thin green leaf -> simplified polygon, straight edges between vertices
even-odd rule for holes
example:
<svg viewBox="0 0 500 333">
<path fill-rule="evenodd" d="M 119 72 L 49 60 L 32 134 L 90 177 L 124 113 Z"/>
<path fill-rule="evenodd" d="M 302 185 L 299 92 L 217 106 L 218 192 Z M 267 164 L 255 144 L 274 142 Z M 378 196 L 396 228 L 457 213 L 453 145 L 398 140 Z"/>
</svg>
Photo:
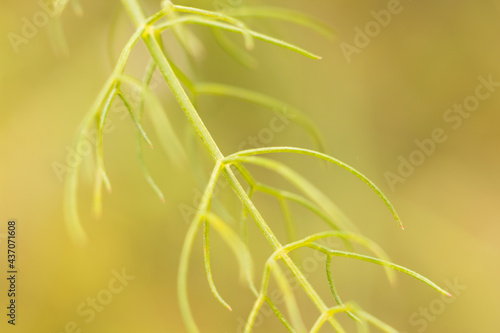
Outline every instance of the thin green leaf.
<svg viewBox="0 0 500 333">
<path fill-rule="evenodd" d="M 173 34 L 178 42 L 188 55 L 193 59 L 198 59 L 202 58 L 205 53 L 205 50 L 203 45 L 196 35 L 194 34 L 188 29 L 183 25 L 172 25 Z M 166 22 L 174 22 L 181 19 L 175 12 L 169 12 L 167 16 L 170 19 Z"/>
<path fill-rule="evenodd" d="M 334 281 L 332 276 L 331 269 L 331 256 L 326 256 L 326 266 L 325 264 L 326 273 L 330 288 L 333 296 L 335 300 L 339 306 L 343 306 L 344 305 L 341 299 L 339 294 L 336 289 Z M 359 322 L 360 322 L 360 319 L 354 315 L 351 311 L 346 311 L 347 314 L 353 319 Z"/>
<path fill-rule="evenodd" d="M 102 179 L 106 186 L 108 192 L 111 192 L 111 185 L 104 166 L 103 141 L 103 136 L 105 124 L 109 111 L 118 92 L 117 86 L 115 85 L 109 94 L 101 112 L 100 115 L 97 128 L 99 129 L 97 134 L 98 138 L 96 151 L 97 149 L 98 170 L 102 175 Z"/>
<path fill-rule="evenodd" d="M 341 231 L 326 231 L 309 236 L 299 241 L 290 244 L 285 247 L 286 251 L 291 251 L 295 249 L 300 247 L 307 246 L 319 240 L 332 237 L 336 237 L 347 240 L 352 241 L 359 244 L 364 247 L 370 251 L 381 260 L 389 262 L 390 259 L 383 249 L 379 245 L 372 241 L 368 238 L 356 233 Z M 396 278 L 394 273 L 389 266 L 385 266 L 387 276 L 390 283 L 393 284 Z"/>
<path fill-rule="evenodd" d="M 247 321 L 245 325 L 244 333 L 250 333 L 252 330 L 256 319 L 264 302 L 267 297 L 267 291 L 269 286 L 271 271 L 271 260 L 268 259 L 264 268 L 263 275 L 261 283 L 260 291 L 256 300 L 248 317 Z"/>
<path fill-rule="evenodd" d="M 235 17 L 255 17 L 275 19 L 286 21 L 300 25 L 309 28 L 326 37 L 332 40 L 336 35 L 331 27 L 323 22 L 313 17 L 297 11 L 274 7 L 243 7 L 239 8 L 234 8 L 227 13 Z"/>
<path fill-rule="evenodd" d="M 126 107 L 131 117 L 131 118 L 135 125 L 138 131 L 144 140 L 149 144 L 152 149 L 153 145 L 149 139 L 143 128 L 135 115 L 131 105 L 125 96 L 120 92 L 118 92 L 118 95 Z"/>
<path fill-rule="evenodd" d="M 180 168 L 186 164 L 187 158 L 186 153 L 183 146 L 175 132 L 167 115 L 161 103 L 156 95 L 149 89 L 135 79 L 128 76 L 121 76 L 120 79 L 124 82 L 129 83 L 140 89 L 145 96 L 145 108 L 149 110 L 148 114 L 150 117 L 154 129 L 162 147 L 173 163 Z"/>
<path fill-rule="evenodd" d="M 184 23 L 188 23 L 204 25 L 208 26 L 215 27 L 229 31 L 243 34 L 244 30 L 240 28 L 227 24 L 219 22 L 214 20 L 196 16 L 186 15 L 170 21 L 158 24 L 158 29 L 163 30 L 176 25 Z M 247 31 L 255 38 L 259 39 L 272 44 L 285 48 L 303 55 L 313 59 L 321 59 L 321 57 L 314 54 L 294 45 L 269 36 L 256 32 L 252 30 Z"/>
<path fill-rule="evenodd" d="M 312 202 L 308 200 L 304 197 L 287 191 L 276 189 L 272 187 L 262 184 L 255 184 L 255 190 L 264 193 L 271 195 L 279 199 L 282 198 L 299 204 L 303 206 L 319 217 L 324 221 L 332 228 L 340 231 L 340 229 L 330 217 L 320 208 Z M 350 243 L 348 239 L 342 239 L 345 245 L 348 250 L 353 250 L 352 244 Z"/>
<path fill-rule="evenodd" d="M 314 202 L 334 220 L 343 230 L 347 229 L 356 230 L 355 226 L 350 221 L 344 213 L 326 196 L 312 184 L 299 174 L 284 164 L 266 158 L 246 156 L 239 156 L 237 154 L 228 156 L 223 161 L 228 164 L 235 162 L 247 163 L 257 165 L 266 168 L 279 174 L 285 178 L 289 182 L 295 186 Z"/>
<path fill-rule="evenodd" d="M 427 278 L 409 269 L 399 265 L 383 260 L 369 256 L 348 252 L 329 249 L 322 246 L 318 244 L 309 244 L 308 246 L 333 256 L 338 256 L 350 258 L 364 261 L 369 262 L 383 266 L 386 266 L 410 276 L 426 284 L 441 293 L 447 296 L 451 297 L 451 294 L 440 287 Z"/>
<path fill-rule="evenodd" d="M 248 243 L 248 211 L 243 206 L 242 210 L 241 225 L 241 236 L 243 240 L 247 245 Z M 254 188 L 250 188 L 248 195 L 251 200 L 253 196 L 255 192 L 254 193 Z"/>
<path fill-rule="evenodd" d="M 82 247 L 88 240 L 87 236 L 81 224 L 78 213 L 77 193 L 78 191 L 78 179 L 80 171 L 80 165 L 78 164 L 69 172 L 67 174 L 65 182 L 64 207 L 65 222 L 68 231 L 73 241 Z M 87 114 L 77 134 L 74 147 L 78 147 L 86 138 L 87 129 L 94 123 L 97 114 L 103 105 L 109 103 L 109 95 L 113 89 L 115 82 L 111 77 L 107 82 L 94 102 L 90 110 Z M 102 176 L 104 174 L 100 168 L 100 162 L 97 155 L 96 161 L 97 165 L 97 173 Z M 94 192 L 94 207 L 96 207 L 96 200 L 100 201 L 100 198 Z M 96 154 L 98 155 L 98 151 L 99 147 L 96 147 Z M 96 186 L 96 191 L 101 189 Z M 99 132 L 96 136 L 99 137 Z M 107 184 L 109 185 L 109 180 Z"/>
<path fill-rule="evenodd" d="M 264 302 L 267 302 L 273 310 L 276 315 L 290 332 L 296 332 L 296 330 L 290 325 L 286 319 L 267 296 L 272 269 L 280 270 L 279 266 L 274 261 L 268 260 L 264 268 L 260 291 L 246 322 L 244 332 L 249 333 L 251 332 L 255 323 L 257 317 Z M 278 272 L 277 280 L 278 284 L 283 293 L 288 310 L 293 313 L 298 312 L 294 295 L 290 288 L 286 277 L 283 281 L 283 274 Z M 303 326 L 302 320 L 299 313 L 296 324 L 294 325 Z"/>
<path fill-rule="evenodd" d="M 293 332 L 294 332 L 294 330 L 292 326 L 284 316 L 273 302 L 269 297 L 265 297 L 266 304 L 267 303 L 270 307 L 271 309 L 279 320 L 280 320 L 288 331 Z"/>
<path fill-rule="evenodd" d="M 190 93 L 194 94 L 194 85 L 193 83 L 188 77 L 174 62 L 170 61 L 171 66 L 173 71 L 181 83 L 187 88 Z M 169 59 L 168 55 L 167 57 L 165 50 L 164 53 L 167 59 Z"/>
<path fill-rule="evenodd" d="M 286 200 L 282 196 L 279 200 L 280 205 L 285 221 L 286 231 L 287 229 L 288 242 L 293 242 L 297 240 L 297 234 L 295 226 L 290 210 L 289 206 Z"/>
<path fill-rule="evenodd" d="M 173 163 L 179 168 L 186 164 L 187 157 L 182 144 L 175 132 L 171 123 L 158 98 L 153 94 L 149 94 L 146 100 L 146 106 L 149 111 L 148 114 L 151 118 L 151 122 L 162 147 Z"/>
<path fill-rule="evenodd" d="M 399 226 L 404 230 L 401 220 L 393 206 L 388 199 L 376 185 L 359 171 L 341 161 L 322 153 L 306 149 L 290 147 L 271 147 L 267 148 L 263 148 L 247 150 L 229 156 L 225 159 L 229 160 L 233 157 L 251 156 L 254 155 L 274 153 L 293 153 L 307 155 L 315 157 L 337 165 L 348 171 L 360 179 L 370 187 L 382 200 L 391 212 Z"/>
<path fill-rule="evenodd" d="M 235 162 L 234 166 L 240 174 L 248 184 L 251 187 L 256 187 L 257 185 L 256 181 L 254 179 L 250 173 L 242 164 L 236 163 Z"/>
<path fill-rule="evenodd" d="M 178 275 L 178 298 L 182 316 L 187 325 L 188 332 L 200 332 L 196 324 L 189 304 L 189 300 L 187 284 L 190 258 L 196 236 L 199 229 L 206 217 L 205 214 L 209 208 L 211 199 L 219 176 L 222 169 L 221 163 L 216 163 L 208 183 L 203 194 L 202 199 L 195 217 L 188 229 L 181 253 Z"/>
<path fill-rule="evenodd" d="M 152 59 L 147 66 L 144 75 L 143 81 L 142 83 L 143 89 L 141 89 L 141 97 L 138 108 L 138 119 L 141 123 L 143 118 L 144 106 L 145 100 L 147 96 L 147 91 L 151 89 L 150 88 L 149 86 L 153 78 L 155 71 L 157 67 L 155 62 Z"/>
<path fill-rule="evenodd" d="M 96 171 L 94 177 L 94 185 L 93 206 L 94 214 L 97 219 L 101 218 L 102 212 L 102 186 L 103 180 L 98 157 L 98 152 L 96 149 L 96 155 L 95 164 Z"/>
<path fill-rule="evenodd" d="M 211 83 L 202 83 L 195 86 L 197 94 L 220 96 L 225 96 L 239 99 L 262 106 L 271 110 L 278 115 L 296 123 L 303 128 L 309 133 L 316 145 L 318 150 L 325 152 L 325 143 L 320 131 L 313 121 L 302 111 L 287 104 L 277 99 L 273 98 L 261 93 L 246 89 L 227 85 Z"/>
<path fill-rule="evenodd" d="M 81 246 L 85 245 L 87 243 L 88 239 L 87 235 L 80 222 L 78 213 L 77 204 L 78 180 L 79 172 L 78 168 L 75 169 L 68 173 L 67 174 L 65 184 L 64 207 L 65 224 L 68 231 L 73 242 Z"/>
<path fill-rule="evenodd" d="M 149 172 L 144 159 L 142 147 L 142 138 L 139 134 L 139 141 L 138 145 L 139 155 L 139 160 L 143 174 L 147 182 L 158 197 L 162 202 L 163 203 L 165 203 L 165 198 L 163 193 Z"/>
<path fill-rule="evenodd" d="M 239 20 L 232 17 L 219 12 L 209 11 L 197 8 L 175 5 L 174 7 L 176 11 L 180 12 L 187 13 L 195 14 L 205 16 L 212 19 L 225 21 L 237 27 L 242 30 L 242 32 L 244 39 L 246 48 L 250 50 L 254 47 L 253 37 L 245 23 Z"/>
<path fill-rule="evenodd" d="M 214 37 L 217 42 L 225 52 L 235 59 L 238 62 L 242 65 L 250 69 L 255 69 L 258 67 L 258 63 L 256 59 L 247 52 L 239 47 L 220 30 L 213 27 L 211 30 Z"/>
<path fill-rule="evenodd" d="M 390 333 L 398 333 L 398 331 L 382 321 L 370 314 L 362 310 L 358 310 L 359 314 L 367 321 L 371 323 L 372 325 L 385 332 Z"/>
<path fill-rule="evenodd" d="M 300 195 L 286 191 L 262 184 L 256 184 L 256 190 L 274 196 L 278 198 L 284 198 L 291 201 L 295 202 L 303 206 L 315 214 L 323 220 L 332 228 L 336 230 L 341 230 L 335 223 L 328 215 L 324 213 L 322 209 L 304 197 Z"/>
<path fill-rule="evenodd" d="M 142 146 L 142 137 L 139 133 L 138 138 L 138 152 L 141 169 L 145 178 L 147 182 L 163 203 L 165 203 L 165 198 L 163 193 L 150 174 L 145 162 Z M 144 89 L 142 89 L 141 94 L 141 98 L 139 102 L 138 111 L 138 122 L 142 124 L 143 113 L 144 109 L 145 100 L 147 96 L 147 90 L 149 89 L 149 85 L 152 79 L 154 72 L 156 68 L 156 65 L 152 60 L 146 68 L 145 76 L 143 80 L 143 85 Z"/>
<path fill-rule="evenodd" d="M 247 247 L 234 230 L 233 230 L 223 221 L 216 215 L 210 212 L 206 214 L 206 218 L 210 225 L 212 225 L 218 232 L 222 238 L 231 249 L 237 258 L 240 265 L 240 277 L 248 283 L 251 289 L 255 289 L 253 281 L 253 265 L 250 253 Z"/>
<path fill-rule="evenodd" d="M 246 168 L 240 164 L 237 163 L 234 165 L 236 169 L 249 185 L 248 193 L 247 194 L 250 200 L 251 200 L 256 191 L 256 184 L 253 178 Z M 248 247 L 248 213 L 247 209 L 243 205 L 241 215 L 241 224 L 240 231 L 241 237 Z"/>
<path fill-rule="evenodd" d="M 75 141 L 74 147 L 78 147 L 85 138 L 85 134 L 94 122 L 96 118 L 103 109 L 110 94 L 117 82 L 117 77 L 123 73 L 130 54 L 132 50 L 142 35 L 143 28 L 136 31 L 127 43 L 122 52 L 119 58 L 112 75 L 108 79 L 94 101 L 79 127 Z M 81 224 L 78 213 L 78 202 L 77 198 L 78 186 L 78 179 L 80 166 L 76 165 L 71 172 L 68 172 L 65 182 L 64 207 L 64 213 L 66 226 L 71 237 L 74 242 L 83 246 L 87 241 L 87 236 Z"/>
<path fill-rule="evenodd" d="M 264 294 L 260 294 L 256 301 L 255 301 L 253 306 L 246 323 L 244 333 L 251 333 L 257 317 L 264 302 L 266 297 Z"/>
<path fill-rule="evenodd" d="M 287 308 L 291 322 L 296 332 L 305 332 L 307 331 L 295 298 L 294 293 L 287 278 L 279 266 L 276 262 L 270 262 L 271 270 L 279 286 L 283 293 L 285 304 Z"/>
<path fill-rule="evenodd" d="M 288 253 L 297 249 L 310 246 L 316 244 L 315 242 L 319 240 L 333 237 L 337 237 L 341 239 L 352 241 L 366 248 L 383 261 L 390 262 L 390 260 L 386 253 L 374 242 L 368 238 L 356 233 L 349 232 L 343 231 L 327 231 L 308 236 L 303 239 L 289 244 L 283 247 L 283 251 Z M 390 266 L 385 266 L 389 282 L 393 283 L 395 279 L 394 273 L 390 268 Z M 277 256 L 281 255 L 279 252 L 275 252 L 273 256 Z M 276 260 L 279 257 L 275 257 Z"/>
<path fill-rule="evenodd" d="M 226 301 L 222 298 L 217 289 L 214 282 L 210 262 L 210 254 L 209 231 L 210 227 L 208 222 L 204 222 L 204 260 L 206 273 L 210 288 L 213 294 L 218 301 L 225 307 L 230 311 L 232 311 L 232 309 Z"/>
</svg>

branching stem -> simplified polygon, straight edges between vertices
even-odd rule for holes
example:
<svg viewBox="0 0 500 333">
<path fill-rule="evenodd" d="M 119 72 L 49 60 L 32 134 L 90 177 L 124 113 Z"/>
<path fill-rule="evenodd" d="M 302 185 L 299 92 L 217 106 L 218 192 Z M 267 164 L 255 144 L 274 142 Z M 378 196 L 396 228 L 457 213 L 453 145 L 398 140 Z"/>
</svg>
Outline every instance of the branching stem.
<svg viewBox="0 0 500 333">
<path fill-rule="evenodd" d="M 219 165 L 224 158 L 224 156 L 200 117 L 165 56 L 156 38 L 155 29 L 151 26 L 145 26 L 144 30 L 141 36 L 160 71 L 174 95 L 176 99 L 215 162 Z M 283 248 L 280 242 L 269 227 L 256 207 L 249 197 L 229 166 L 223 166 L 222 173 L 260 229 L 274 250 L 279 250 Z M 328 308 L 315 290 L 297 266 L 288 255 L 284 254 L 282 259 L 321 313 L 327 312 Z M 129 15 L 136 26 L 139 30 L 146 20 L 142 10 L 137 9 L 140 6 L 136 0 L 122 0 L 123 3 Z M 188 240 L 183 249 L 183 256 L 188 255 L 191 251 L 191 243 L 194 239 L 194 235 L 198 229 L 201 221 L 202 220 L 195 220 L 188 232 Z M 185 316 L 185 321 L 189 326 L 190 332 L 199 332 L 195 324 L 187 304 L 183 304 L 183 308 Z M 182 287 L 180 292 L 183 293 L 187 291 L 186 281 L 184 271 L 187 273 L 187 267 L 183 267 L 183 272 L 178 273 L 184 277 L 179 279 L 179 283 Z M 334 323 L 337 321 L 333 317 L 329 317 L 330 322 Z M 187 300 L 187 294 L 183 294 L 181 298 Z M 204 209 L 203 205 L 199 209 Z"/>
</svg>

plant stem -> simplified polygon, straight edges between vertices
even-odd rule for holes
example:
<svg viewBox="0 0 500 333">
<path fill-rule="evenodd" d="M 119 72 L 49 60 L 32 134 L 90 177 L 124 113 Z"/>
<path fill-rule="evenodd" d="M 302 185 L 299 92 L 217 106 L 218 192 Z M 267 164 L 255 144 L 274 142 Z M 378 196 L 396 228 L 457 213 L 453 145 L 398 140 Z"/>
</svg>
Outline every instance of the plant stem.
<svg viewBox="0 0 500 333">
<path fill-rule="evenodd" d="M 218 147 L 193 105 L 174 72 L 170 64 L 166 58 L 156 37 L 155 28 L 150 25 L 144 26 L 146 19 L 137 0 L 121 0 L 132 20 L 138 29 L 143 28 L 142 38 L 174 96 L 194 128 L 196 132 L 201 138 L 205 146 L 210 153 L 214 161 L 218 164 L 224 159 L 224 156 Z M 268 241 L 275 251 L 281 251 L 283 247 L 263 218 L 259 211 L 251 200 L 229 166 L 227 165 L 223 167 L 222 173 L 225 177 Z M 316 306 L 322 313 L 326 313 L 328 308 L 301 271 L 287 254 L 283 253 L 281 257 L 285 264 L 289 269 Z M 192 332 L 199 332 L 196 326 L 192 320 L 192 316 L 189 314 L 184 318 Z M 335 319 L 331 318 L 332 326 L 337 327 Z M 185 289 L 186 281 L 179 281 Z M 190 229 L 190 233 L 197 229 L 194 227 Z M 187 270 L 187 267 L 182 268 Z"/>
</svg>

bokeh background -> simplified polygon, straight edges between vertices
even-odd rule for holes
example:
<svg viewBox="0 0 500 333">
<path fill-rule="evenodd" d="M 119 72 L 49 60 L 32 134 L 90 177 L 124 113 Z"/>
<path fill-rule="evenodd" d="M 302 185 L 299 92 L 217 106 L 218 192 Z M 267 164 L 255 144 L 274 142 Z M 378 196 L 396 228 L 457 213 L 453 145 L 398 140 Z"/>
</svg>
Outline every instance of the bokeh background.
<svg viewBox="0 0 500 333">
<path fill-rule="evenodd" d="M 258 41 L 253 54 L 260 61 L 257 70 L 245 69 L 220 50 L 206 28 L 192 28 L 201 38 L 207 52 L 191 67 L 176 44 L 166 36 L 167 46 L 190 76 L 197 80 L 228 83 L 268 93 L 306 111 L 324 133 L 330 154 L 360 169 L 387 193 L 401 215 L 407 229 L 402 233 L 380 200 L 363 183 L 345 171 L 301 157 L 281 158 L 318 185 L 349 215 L 363 233 L 381 244 L 395 262 L 420 272 L 446 288 L 452 283 L 462 286 L 446 304 L 436 292 L 417 281 L 399 274 L 398 284 L 390 287 L 380 267 L 344 259 L 334 260 L 334 274 L 344 301 L 353 301 L 403 332 L 498 332 L 499 267 L 500 131 L 500 90 L 493 93 L 455 130 L 442 118 L 447 109 L 474 93 L 480 76 L 500 81 L 500 4 L 496 1 L 400 1 L 401 12 L 348 62 L 341 49 L 342 42 L 354 45 L 355 30 L 374 20 L 371 12 L 387 9 L 386 1 L 270 1 L 266 5 L 283 6 L 316 16 L 334 28 L 338 36 L 332 42 L 303 27 L 264 19 L 248 21 L 253 28 L 293 42 L 323 56 L 319 62 Z M 104 213 L 99 220 L 91 214 L 92 182 L 88 167 L 82 174 L 79 195 L 79 213 L 90 240 L 84 249 L 72 243 L 63 220 L 63 184 L 54 169 L 54 162 L 64 163 L 78 125 L 109 74 L 118 53 L 132 31 L 119 2 L 84 1 L 84 16 L 78 17 L 68 8 L 61 17 L 70 52 L 66 58 L 55 55 L 45 25 L 15 53 L 7 33 L 21 34 L 24 17 L 30 19 L 42 9 L 37 2 L 0 1 L 0 107 L 0 233 L 5 234 L 7 219 L 16 218 L 19 224 L 19 295 L 18 322 L 14 328 L 6 324 L 5 238 L 1 238 L 1 332 L 184 332 L 176 295 L 178 262 L 182 244 L 188 225 L 178 207 L 191 205 L 201 189 L 193 165 L 176 168 L 159 147 L 146 153 L 147 164 L 167 198 L 163 205 L 144 181 L 137 158 L 136 131 L 130 119 L 110 115 L 115 129 L 105 136 L 105 161 L 113 187 L 112 194 L 104 193 Z M 191 301 L 199 325 L 206 332 L 239 332 L 255 298 L 239 281 L 236 259 L 213 232 L 212 257 L 215 281 L 234 311 L 229 314 L 211 295 L 204 273 L 200 237 L 195 247 L 189 281 Z M 261 108 L 232 100 L 206 97 L 199 101 L 200 113 L 225 154 L 236 151 L 238 145 L 268 127 L 274 114 Z M 397 172 L 401 157 L 406 158 L 417 149 L 415 141 L 429 138 L 436 127 L 444 130 L 448 138 L 404 181 L 393 188 L 386 182 L 385 172 Z M 92 317 L 77 310 L 89 310 L 88 299 L 104 295 L 115 275 L 124 271 L 133 279 Z M 273 136 L 270 145 L 314 146 L 303 129 L 292 124 Z M 179 136 L 187 143 L 187 122 L 164 85 L 157 89 Z M 262 195 L 255 200 L 282 240 L 286 235 L 277 203 Z M 321 261 L 309 261 L 308 274 L 320 293 L 333 306 Z M 254 226 L 250 232 L 258 275 L 271 250 Z M 301 209 L 293 208 L 300 236 L 327 229 Z M 240 206 L 227 188 L 220 195 L 235 228 Z M 279 322 L 264 311 L 255 332 L 284 332 Z M 306 323 L 313 323 L 318 313 L 299 289 L 297 293 Z M 148 58 L 141 44 L 131 61 L 130 73 L 140 73 Z M 212 164 L 201 148 L 198 161 L 205 178 Z M 212 10 L 217 5 L 211 1 L 177 1 Z M 282 184 L 274 175 L 252 169 L 262 180 Z M 158 9 L 159 1 L 147 1 L 148 12 Z M 303 251 L 301 259 L 315 258 L 311 252 Z M 219 0 L 225 7 L 239 4 L 233 1 Z M 243 5 L 263 5 L 253 0 L 244 0 Z"/>
</svg>

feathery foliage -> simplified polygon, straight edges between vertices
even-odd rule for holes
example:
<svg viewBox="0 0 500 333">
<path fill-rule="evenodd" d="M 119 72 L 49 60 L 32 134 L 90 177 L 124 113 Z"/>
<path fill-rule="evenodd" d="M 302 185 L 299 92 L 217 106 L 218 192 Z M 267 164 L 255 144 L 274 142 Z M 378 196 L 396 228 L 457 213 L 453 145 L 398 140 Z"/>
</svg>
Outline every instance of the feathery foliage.
<svg viewBox="0 0 500 333">
<path fill-rule="evenodd" d="M 201 141 L 211 156 L 215 165 L 194 218 L 188 230 L 182 251 L 178 276 L 178 296 L 184 322 L 190 332 L 200 332 L 189 304 L 188 285 L 189 264 L 197 234 L 203 233 L 203 251 L 206 275 L 214 297 L 227 309 L 232 310 L 217 289 L 212 273 L 210 255 L 210 233 L 215 230 L 233 253 L 240 267 L 242 280 L 254 294 L 256 299 L 245 326 L 245 332 L 251 332 L 260 309 L 266 303 L 290 332 L 318 332 L 324 324 L 329 324 L 338 332 L 346 332 L 337 318 L 338 313 L 346 313 L 355 321 L 360 332 L 366 332 L 370 324 L 386 332 L 397 331 L 350 302 L 344 304 L 336 287 L 331 269 L 333 257 L 344 257 L 368 262 L 383 266 L 391 283 L 395 278 L 394 271 L 402 272 L 419 280 L 445 295 L 450 295 L 431 281 L 419 274 L 393 263 L 379 246 L 359 233 L 344 213 L 319 189 L 287 165 L 262 155 L 297 154 L 324 161 L 342 168 L 365 183 L 382 201 L 402 229 L 402 223 L 396 211 L 388 199 L 376 185 L 356 169 L 324 153 L 324 144 L 320 132 L 304 112 L 262 93 L 232 86 L 209 82 L 193 82 L 178 68 L 165 51 L 161 37 L 162 32 L 170 29 L 192 59 L 196 59 L 203 46 L 188 26 L 194 24 L 210 27 L 223 48 L 239 62 L 249 67 L 255 67 L 257 61 L 248 53 L 260 40 L 313 59 L 321 59 L 317 55 L 292 44 L 250 29 L 243 20 L 247 18 L 259 18 L 289 21 L 311 29 L 329 38 L 334 35 L 328 26 L 306 15 L 289 10 L 269 7 L 243 7 L 223 12 L 218 12 L 176 5 L 169 1 L 163 1 L 161 10 L 148 17 L 144 12 L 139 0 L 122 0 L 123 5 L 136 30 L 124 48 L 112 73 L 94 102 L 79 129 L 75 145 L 84 139 L 85 133 L 95 126 L 98 131 L 96 153 L 94 202 L 96 214 L 101 212 L 101 194 L 103 185 L 111 192 L 111 183 L 107 175 L 103 153 L 103 133 L 110 107 L 119 100 L 125 105 L 138 132 L 139 158 L 145 178 L 160 199 L 164 200 L 163 193 L 149 173 L 142 152 L 143 142 L 151 146 L 156 139 L 173 161 L 181 165 L 189 158 L 175 132 L 159 99 L 150 88 L 153 72 L 159 71 Z M 221 96 L 257 104 L 275 112 L 285 109 L 294 115 L 293 120 L 309 133 L 318 151 L 291 147 L 271 147 L 241 151 L 225 157 L 200 117 L 195 101 L 199 95 Z M 325 259 L 326 278 L 337 306 L 329 307 L 324 297 L 318 294 L 291 256 L 290 252 L 307 247 L 321 253 Z M 220 216 L 211 209 L 216 183 L 221 178 L 225 178 L 244 207 L 241 216 L 240 232 L 236 231 Z M 76 242 L 85 243 L 87 236 L 78 216 L 77 199 L 79 174 L 78 169 L 68 175 L 66 182 L 65 210 L 68 230 Z M 257 191 L 276 198 L 285 216 L 288 240 L 283 244 L 276 236 L 271 225 L 264 219 L 252 199 Z M 249 220 L 256 224 L 273 250 L 265 264 L 263 275 L 258 286 L 254 280 L 252 254 L 247 242 L 246 230 Z M 329 230 L 298 240 L 296 234 L 290 204 L 301 205 L 325 222 Z M 319 312 L 318 319 L 312 328 L 306 327 L 289 281 L 285 277 L 282 265 L 288 269 Z M 144 43 L 151 57 L 142 79 L 132 77 L 124 72 L 130 55 L 139 40 Z M 247 169 L 248 164 L 267 169 L 282 177 L 297 189 L 297 193 L 275 188 L 256 180 Z M 269 296 L 268 289 L 273 278 L 284 295 L 285 309 L 280 309 Z M 141 101 L 135 111 L 123 90 L 123 86 L 137 87 L 141 92 Z M 338 238 L 345 243 L 346 251 L 326 247 L 317 242 L 326 238 Z M 145 113 L 151 118 L 157 138 L 150 137 L 141 125 Z M 242 35 L 244 49 L 226 37 L 227 32 Z M 355 252 L 353 244 L 366 247 L 374 256 L 363 255 Z"/>
</svg>

